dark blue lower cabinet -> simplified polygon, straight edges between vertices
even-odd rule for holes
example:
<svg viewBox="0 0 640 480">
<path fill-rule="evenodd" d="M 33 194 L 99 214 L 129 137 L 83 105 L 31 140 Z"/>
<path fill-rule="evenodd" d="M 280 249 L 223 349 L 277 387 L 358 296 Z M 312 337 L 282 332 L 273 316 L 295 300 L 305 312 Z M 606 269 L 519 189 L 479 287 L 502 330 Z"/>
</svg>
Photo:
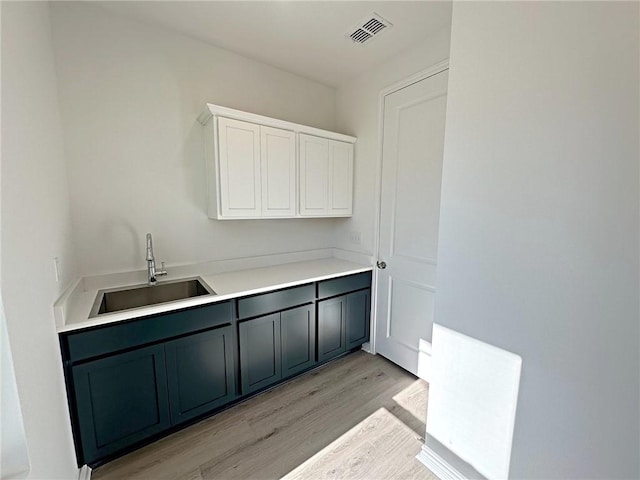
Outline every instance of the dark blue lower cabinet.
<svg viewBox="0 0 640 480">
<path fill-rule="evenodd" d="M 164 430 L 170 426 L 170 418 L 165 365 L 165 353 L 163 345 L 156 345 L 92 361 L 73 367 L 72 372 L 77 404 L 77 417 L 85 463 L 90 464 L 99 459 L 108 456 Z"/>
<path fill-rule="evenodd" d="M 311 367 L 315 364 L 315 360 L 316 350 L 315 346 L 316 340 L 316 332 L 315 309 L 313 305 L 307 305 L 286 311 L 281 313 L 281 347 L 282 377 L 285 378 Z"/>
<path fill-rule="evenodd" d="M 243 395 L 259 390 L 297 373 L 312 367 L 315 363 L 315 336 L 316 327 L 314 305 L 310 304 L 288 310 L 244 321 L 239 324 L 240 364 L 240 372 Z"/>
<path fill-rule="evenodd" d="M 172 424 L 177 424 L 206 413 L 231 401 L 236 397 L 233 339 L 233 327 L 229 325 L 164 343 L 166 360 L 171 419 Z"/>
<path fill-rule="evenodd" d="M 276 313 L 238 323 L 239 337 L 241 386 L 243 395 L 256 391 L 277 382 L 282 378 L 281 357 L 280 313 Z"/>
<path fill-rule="evenodd" d="M 347 350 L 357 347 L 370 340 L 370 321 L 371 299 L 370 288 L 352 293 L 347 295 L 346 314 L 346 346 Z"/>
<path fill-rule="evenodd" d="M 359 347 L 370 339 L 370 305 L 371 301 L 370 288 L 325 300 L 318 301 L 318 362 L 326 361 L 354 348 Z"/>
<path fill-rule="evenodd" d="M 256 392 L 338 356 L 368 341 L 371 297 L 369 287 L 371 274 L 368 272 L 238 300 L 238 316 L 232 320 L 232 303 L 228 302 L 62 335 L 61 342 L 76 441 L 79 464 L 95 465 L 130 450 L 151 437 L 158 437 L 166 431 L 224 406 L 243 396 Z M 279 311 L 269 314 L 276 307 Z"/>
<path fill-rule="evenodd" d="M 346 329 L 347 295 L 337 297 L 320 301 L 318 303 L 318 361 L 321 362 L 328 360 L 346 352 L 346 336 L 345 338 Z"/>
</svg>

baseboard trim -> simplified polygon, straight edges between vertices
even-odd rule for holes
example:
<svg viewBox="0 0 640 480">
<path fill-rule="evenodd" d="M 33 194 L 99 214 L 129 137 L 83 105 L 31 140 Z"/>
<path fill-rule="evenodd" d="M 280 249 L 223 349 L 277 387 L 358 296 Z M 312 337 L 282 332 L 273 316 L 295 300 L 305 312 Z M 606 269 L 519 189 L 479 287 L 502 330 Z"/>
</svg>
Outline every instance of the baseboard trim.
<svg viewBox="0 0 640 480">
<path fill-rule="evenodd" d="M 91 478 L 91 474 L 92 470 L 89 466 L 85 464 L 84 466 L 80 468 L 78 476 L 78 480 L 90 480 Z"/>
<path fill-rule="evenodd" d="M 441 480 L 467 480 L 465 476 L 447 462 L 439 455 L 426 445 L 423 445 L 421 450 L 416 457 L 416 458 Z"/>
</svg>

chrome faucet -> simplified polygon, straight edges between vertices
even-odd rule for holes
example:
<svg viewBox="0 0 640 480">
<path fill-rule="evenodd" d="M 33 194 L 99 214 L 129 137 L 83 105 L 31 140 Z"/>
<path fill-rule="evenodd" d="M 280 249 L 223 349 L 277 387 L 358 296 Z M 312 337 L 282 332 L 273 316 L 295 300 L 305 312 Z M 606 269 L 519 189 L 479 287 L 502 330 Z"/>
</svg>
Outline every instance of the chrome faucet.
<svg viewBox="0 0 640 480">
<path fill-rule="evenodd" d="M 146 256 L 148 275 L 148 284 L 152 286 L 156 284 L 158 276 L 163 276 L 167 275 L 167 271 L 166 271 L 164 266 L 164 262 L 161 262 L 161 269 L 156 271 L 155 261 L 153 251 L 152 237 L 151 233 L 146 233 L 146 249 L 147 251 Z"/>
</svg>

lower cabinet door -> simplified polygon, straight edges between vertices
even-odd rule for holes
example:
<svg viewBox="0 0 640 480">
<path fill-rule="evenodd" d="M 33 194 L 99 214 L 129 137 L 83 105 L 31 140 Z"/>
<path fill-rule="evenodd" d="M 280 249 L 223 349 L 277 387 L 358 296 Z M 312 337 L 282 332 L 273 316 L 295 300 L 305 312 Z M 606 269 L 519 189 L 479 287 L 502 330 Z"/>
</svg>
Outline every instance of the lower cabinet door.
<svg viewBox="0 0 640 480">
<path fill-rule="evenodd" d="M 368 341 L 369 341 L 370 323 L 370 309 L 371 305 L 370 290 L 366 290 L 358 291 L 347 295 L 346 318 L 346 346 L 347 350 L 357 347 Z"/>
<path fill-rule="evenodd" d="M 313 304 L 292 309 L 281 313 L 281 332 L 282 354 L 282 378 L 287 377 L 301 371 L 313 366 L 315 362 L 315 333 L 316 327 L 314 307 Z"/>
<path fill-rule="evenodd" d="M 318 308 L 318 361 L 321 362 L 332 358 L 346 351 L 345 324 L 347 296 L 341 296 L 317 302 Z"/>
<path fill-rule="evenodd" d="M 235 397 L 235 383 L 233 337 L 233 330 L 231 325 L 192 335 L 165 343 L 165 353 L 166 357 L 171 419 L 172 424 L 177 424 L 212 410 L 229 402 Z"/>
<path fill-rule="evenodd" d="M 280 324 L 280 313 L 277 313 L 245 321 L 239 324 L 240 368 L 242 394 L 247 394 L 265 387 L 278 381 L 282 378 L 281 371 L 281 347 Z"/>
<path fill-rule="evenodd" d="M 93 361 L 72 367 L 72 375 L 74 380 L 77 414 L 84 459 L 85 463 L 90 465 L 97 460 L 121 450 L 165 429 L 170 426 L 168 396 L 165 367 L 164 345 L 155 345 Z"/>
</svg>

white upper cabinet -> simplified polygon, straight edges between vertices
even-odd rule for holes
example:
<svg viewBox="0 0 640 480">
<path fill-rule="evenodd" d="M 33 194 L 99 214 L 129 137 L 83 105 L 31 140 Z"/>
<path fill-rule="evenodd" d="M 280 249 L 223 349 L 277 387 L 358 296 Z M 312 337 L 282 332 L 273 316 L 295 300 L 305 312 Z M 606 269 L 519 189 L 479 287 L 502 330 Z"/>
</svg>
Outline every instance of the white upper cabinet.
<svg viewBox="0 0 640 480">
<path fill-rule="evenodd" d="M 219 118 L 218 122 L 220 190 L 220 207 L 221 215 L 227 217 L 256 217 L 262 215 L 260 139 L 260 127 L 254 124 L 225 118 Z"/>
<path fill-rule="evenodd" d="M 208 217 L 216 219 L 285 218 L 350 216 L 352 212 L 353 182 L 353 145 L 356 139 L 349 136 L 209 104 L 199 118 L 204 127 L 208 198 Z"/>
<path fill-rule="evenodd" d="M 261 177 L 262 199 L 262 217 L 294 217 L 296 213 L 296 175 L 295 132 L 283 130 L 270 127 L 260 126 L 261 148 Z"/>
<path fill-rule="evenodd" d="M 299 141 L 300 188 L 300 216 L 326 216 L 328 211 L 329 155 L 329 140 L 305 134 L 299 134 Z"/>
<path fill-rule="evenodd" d="M 353 144 L 299 133 L 300 196 L 300 216 L 350 216 L 352 212 L 353 184 Z"/>
<path fill-rule="evenodd" d="M 332 216 L 348 216 L 352 214 L 353 184 L 353 159 L 354 151 L 353 144 L 333 140 L 329 140 L 329 169 L 328 200 L 327 213 Z"/>
</svg>

